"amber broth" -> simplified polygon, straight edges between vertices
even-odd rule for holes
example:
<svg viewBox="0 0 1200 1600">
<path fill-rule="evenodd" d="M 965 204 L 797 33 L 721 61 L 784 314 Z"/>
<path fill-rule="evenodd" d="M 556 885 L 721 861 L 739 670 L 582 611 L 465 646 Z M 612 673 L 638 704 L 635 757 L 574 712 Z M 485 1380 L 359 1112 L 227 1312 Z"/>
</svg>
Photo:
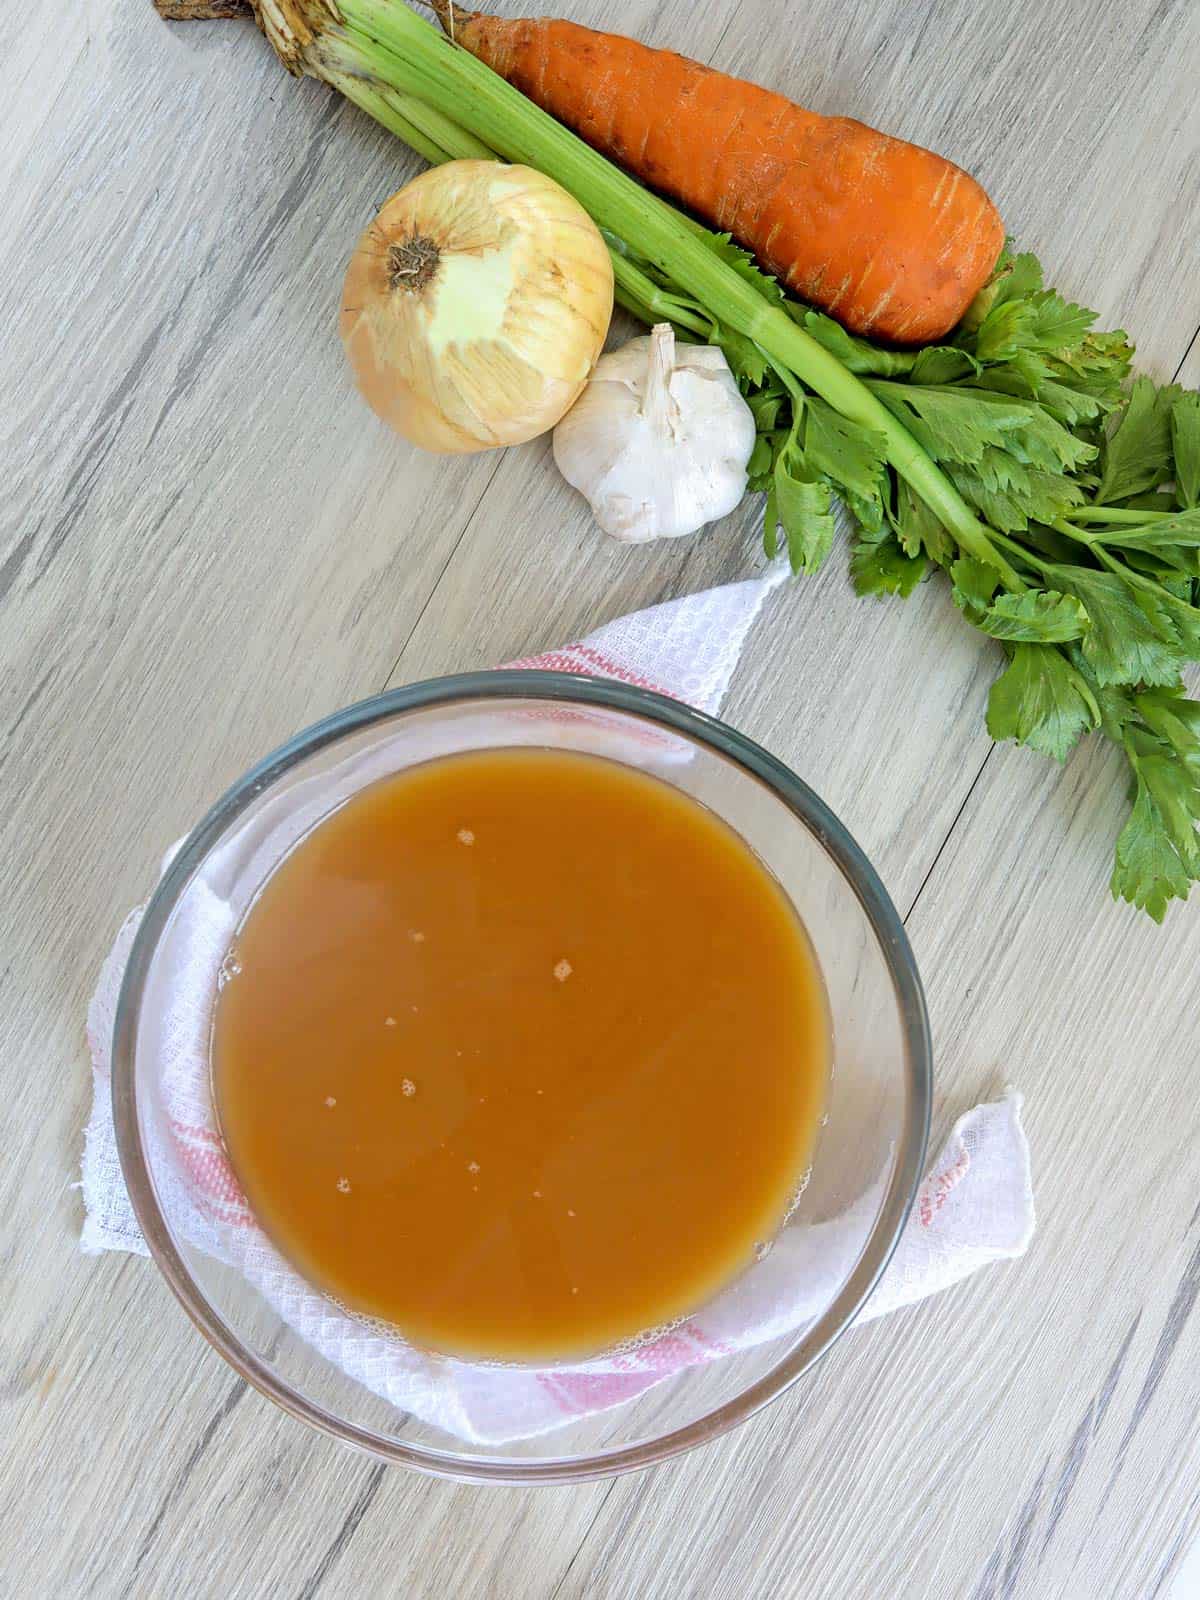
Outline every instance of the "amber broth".
<svg viewBox="0 0 1200 1600">
<path fill-rule="evenodd" d="M 347 1308 L 386 1321 L 418 1345 L 474 1358 L 547 1360 L 598 1351 L 693 1311 L 743 1269 L 782 1223 L 808 1165 L 828 1074 L 828 1028 L 822 986 L 808 940 L 781 888 L 743 841 L 710 811 L 665 783 L 623 765 L 575 753 L 521 749 L 455 755 L 405 771 L 364 790 L 315 828 L 271 875 L 235 938 L 237 973 L 219 994 L 213 1033 L 214 1090 L 226 1148 L 255 1215 L 300 1272 Z"/>
</svg>

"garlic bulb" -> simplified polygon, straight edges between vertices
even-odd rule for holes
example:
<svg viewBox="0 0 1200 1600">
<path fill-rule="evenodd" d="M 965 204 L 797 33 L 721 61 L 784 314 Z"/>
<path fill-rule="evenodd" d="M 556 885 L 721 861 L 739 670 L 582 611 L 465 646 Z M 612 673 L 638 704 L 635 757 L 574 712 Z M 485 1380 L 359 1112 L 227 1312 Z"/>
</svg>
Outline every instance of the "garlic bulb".
<svg viewBox="0 0 1200 1600">
<path fill-rule="evenodd" d="M 676 345 L 672 326 L 660 323 L 648 337 L 637 338 L 601 358 L 583 394 L 554 430 L 554 457 L 563 476 L 587 498 L 602 529 L 623 542 L 640 542 L 690 534 L 734 509 L 747 491 L 747 465 L 755 442 L 755 423 L 720 349 L 706 345 Z"/>
<path fill-rule="evenodd" d="M 604 343 L 614 298 L 611 258 L 595 224 L 576 200 L 552 180 L 530 168 L 474 159 L 447 163 L 422 174 L 388 201 L 360 240 L 346 274 L 339 328 L 358 386 L 377 414 L 411 441 L 435 452 L 464 452 L 518 443 L 544 433 L 557 422 L 579 394 Z"/>
</svg>

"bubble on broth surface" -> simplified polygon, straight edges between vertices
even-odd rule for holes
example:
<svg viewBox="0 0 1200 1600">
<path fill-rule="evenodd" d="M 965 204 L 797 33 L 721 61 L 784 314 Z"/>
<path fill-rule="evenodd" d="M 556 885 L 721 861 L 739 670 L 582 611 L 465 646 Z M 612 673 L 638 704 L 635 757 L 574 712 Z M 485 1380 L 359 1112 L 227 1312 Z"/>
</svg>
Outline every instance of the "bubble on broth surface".
<svg viewBox="0 0 1200 1600">
<path fill-rule="evenodd" d="M 217 982 L 218 992 L 222 990 L 232 979 L 240 975 L 243 969 L 236 946 L 231 946 L 223 959 L 218 972 Z"/>
<path fill-rule="evenodd" d="M 628 1355 L 651 1346 L 657 1342 L 677 1332 L 688 1320 L 688 1316 L 680 1316 L 666 1323 L 656 1325 L 611 1346 L 607 1352 L 613 1355 Z"/>
<path fill-rule="evenodd" d="M 810 1166 L 801 1174 L 791 1194 L 780 1226 L 781 1228 L 787 1224 L 795 1213 L 812 1177 L 812 1170 Z"/>
</svg>

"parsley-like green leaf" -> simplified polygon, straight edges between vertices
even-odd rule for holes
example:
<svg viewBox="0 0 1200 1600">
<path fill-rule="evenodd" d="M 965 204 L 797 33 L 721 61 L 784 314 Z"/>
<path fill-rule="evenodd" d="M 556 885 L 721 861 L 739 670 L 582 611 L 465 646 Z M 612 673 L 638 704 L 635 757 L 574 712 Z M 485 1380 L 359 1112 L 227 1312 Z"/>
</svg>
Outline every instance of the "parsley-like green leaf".
<svg viewBox="0 0 1200 1600">
<path fill-rule="evenodd" d="M 1175 398 L 1171 408 L 1170 424 L 1174 474 L 1179 500 L 1186 509 L 1200 507 L 1200 391 L 1186 391 Z"/>
<path fill-rule="evenodd" d="M 832 318 L 805 306 L 790 301 L 784 306 L 795 322 L 853 373 L 860 375 L 894 376 L 909 373 L 919 357 L 913 352 L 890 350 L 872 345 L 867 341 L 851 334 Z"/>
<path fill-rule="evenodd" d="M 754 417 L 757 431 L 760 437 L 776 428 L 789 402 L 785 393 L 768 385 L 745 394 L 746 401 Z"/>
<path fill-rule="evenodd" d="M 789 442 L 776 456 L 774 471 L 774 498 L 775 514 L 784 532 L 792 572 L 814 571 L 824 562 L 832 547 L 835 530 L 831 490 L 828 480 L 815 471 L 793 442 Z"/>
<path fill-rule="evenodd" d="M 766 356 L 754 341 L 734 330 L 721 326 L 715 331 L 713 339 L 725 356 L 731 370 L 744 391 L 762 386 L 773 370 Z"/>
<path fill-rule="evenodd" d="M 852 580 L 858 595 L 895 595 L 906 598 L 922 579 L 928 569 L 925 557 L 914 558 L 906 554 L 891 533 L 876 539 L 860 532 L 852 547 L 850 566 Z"/>
<path fill-rule="evenodd" d="M 1096 313 L 1066 301 L 1053 291 L 1040 290 L 1018 298 L 1012 297 L 995 304 L 980 326 L 975 341 L 975 353 L 980 361 L 986 363 L 1010 359 L 1021 350 L 1056 352 L 1072 350 L 1081 341 L 1096 319 Z"/>
<path fill-rule="evenodd" d="M 1131 814 L 1117 841 L 1111 887 L 1114 898 L 1122 898 L 1147 913 L 1160 924 L 1171 898 L 1186 899 L 1200 860 L 1194 833 L 1194 786 L 1189 797 L 1185 771 L 1157 754 L 1126 744 L 1135 776 L 1135 796 Z"/>
<path fill-rule="evenodd" d="M 804 447 L 805 460 L 813 471 L 828 477 L 854 497 L 865 502 L 878 502 L 884 470 L 886 443 L 882 435 L 868 431 L 848 421 L 823 400 L 814 396 L 805 402 Z"/>
<path fill-rule="evenodd" d="M 1077 566 L 1057 565 L 1047 568 L 1046 581 L 1054 588 L 1081 600 L 1092 623 L 1082 641 L 1082 651 L 1098 682 L 1104 685 L 1172 685 L 1177 681 L 1183 658 L 1179 631 L 1168 612 L 1170 597 L 1163 594 L 1160 599 L 1116 574 Z"/>
<path fill-rule="evenodd" d="M 1048 352 L 1070 351 L 1078 345 L 1096 321 L 1097 313 L 1065 299 L 1053 290 L 1043 290 L 1030 296 L 1029 302 L 1033 315 L 1026 347 Z"/>
<path fill-rule="evenodd" d="M 915 558 L 923 554 L 938 565 L 945 566 L 952 562 L 957 551 L 957 546 L 953 538 L 925 503 L 906 482 L 900 480 L 896 489 L 896 507 L 893 524 L 898 542 L 907 556 Z"/>
<path fill-rule="evenodd" d="M 1188 698 L 1180 688 L 1147 690 L 1138 694 L 1134 702 L 1138 713 L 1163 743 L 1171 747 L 1196 780 L 1200 782 L 1200 702 Z"/>
<path fill-rule="evenodd" d="M 1012 254 L 1006 245 L 990 278 L 978 293 L 962 319 L 958 333 L 961 343 L 970 344 L 994 308 L 1012 300 L 1022 299 L 1040 289 L 1043 281 L 1042 269 L 1037 257 L 1030 253 Z"/>
<path fill-rule="evenodd" d="M 867 385 L 938 462 L 978 463 L 988 445 L 1004 448 L 1008 439 L 1027 424 L 1030 408 L 1026 402 L 960 387 L 941 388 L 876 380 Z"/>
<path fill-rule="evenodd" d="M 1173 751 L 1154 735 L 1134 731 L 1126 740 L 1126 747 L 1158 810 L 1165 832 L 1190 877 L 1200 875 L 1200 838 L 1195 830 L 1200 819 L 1200 788 L 1187 767 L 1174 759 Z"/>
<path fill-rule="evenodd" d="M 1042 644 L 1015 644 L 1008 669 L 993 683 L 988 702 L 987 727 L 992 739 L 1012 739 L 1062 763 L 1083 732 L 1100 724 L 1100 709 L 1085 680 L 1057 646 Z"/>
<path fill-rule="evenodd" d="M 1120 552 L 1124 563 L 1133 572 L 1151 579 L 1176 599 L 1190 604 L 1193 578 L 1200 576 L 1200 550 L 1177 545 L 1167 547 L 1157 553 L 1149 553 L 1134 549 L 1124 549 Z"/>
<path fill-rule="evenodd" d="M 961 493 L 975 506 L 986 521 L 1003 532 L 1025 531 L 1031 521 L 1050 524 L 1084 502 L 1084 492 L 1074 480 L 1040 468 L 1026 466 L 1012 455 L 995 447 L 987 447 L 975 467 L 948 463 L 946 469 Z"/>
<path fill-rule="evenodd" d="M 1049 591 L 1031 591 L 1020 594 L 1002 594 L 980 614 L 972 614 L 971 619 L 983 632 L 1001 641 L 1017 643 L 1062 643 L 1081 638 L 1086 632 L 1089 620 L 1085 609 L 1075 597 Z"/>
<path fill-rule="evenodd" d="M 747 474 L 752 488 L 765 488 L 763 481 L 772 471 L 774 452 L 771 439 L 766 433 L 760 431 L 757 436 L 747 466 Z"/>
<path fill-rule="evenodd" d="M 1043 285 L 1043 270 L 1037 256 L 1029 251 L 1001 258 L 1000 277 L 997 288 L 997 300 L 1019 299 L 1040 291 Z"/>
<path fill-rule="evenodd" d="M 974 616 L 983 612 L 991 603 L 999 583 L 999 571 L 993 564 L 970 557 L 960 557 L 949 569 L 954 588 L 954 599 L 961 609 L 974 620 Z"/>
<path fill-rule="evenodd" d="M 936 385 L 953 383 L 967 377 L 977 375 L 981 370 L 979 361 L 963 348 L 951 346 L 928 346 L 918 352 L 912 366 L 910 381 L 918 385 Z"/>
<path fill-rule="evenodd" d="M 714 234 L 704 230 L 698 230 L 697 234 L 716 257 L 733 270 L 768 302 L 778 304 L 786 299 L 784 290 L 774 277 L 763 272 L 757 265 L 752 254 L 736 245 L 728 233 Z"/>
<path fill-rule="evenodd" d="M 1053 374 L 1060 370 L 1044 354 L 1019 350 L 1009 361 L 986 368 L 974 382 L 976 386 L 1019 397 L 1036 400 L 1057 420 L 1070 427 L 1097 420 L 1104 412 L 1104 405 L 1097 396 L 1074 387 Z"/>
<path fill-rule="evenodd" d="M 1195 603 L 1184 599 L 1162 585 L 1152 587 L 1142 582 L 1137 589 L 1139 600 L 1148 615 L 1161 613 L 1167 618 L 1184 659 L 1190 661 L 1200 660 L 1200 608 Z"/>
<path fill-rule="evenodd" d="M 1098 713 L 1098 725 L 1106 738 L 1123 748 L 1126 729 L 1137 720 L 1137 712 L 1133 691 L 1126 686 L 1107 686 L 1100 683 L 1077 643 L 1065 647 L 1063 652 L 1084 683 Z"/>
<path fill-rule="evenodd" d="M 1025 300 L 1012 299 L 995 305 L 985 318 L 977 333 L 974 349 L 979 360 L 986 363 L 1007 360 L 1025 345 L 1024 333 L 1030 320 L 1030 312 Z"/>
<path fill-rule="evenodd" d="M 1022 462 L 1057 473 L 1063 470 L 1074 471 L 1096 457 L 1096 447 L 1064 426 L 1038 404 L 1008 398 L 991 391 L 964 385 L 957 392 L 968 395 L 995 407 L 1003 407 L 1008 415 L 1017 407 L 1017 421 L 1004 441 L 1006 447 Z"/>
<path fill-rule="evenodd" d="M 1176 385 L 1156 386 L 1151 379 L 1143 376 L 1135 380 L 1126 407 L 1105 441 L 1102 458 L 1102 475 L 1096 497 L 1097 503 L 1112 503 L 1153 488 L 1171 478 L 1173 471 L 1171 420 L 1173 405 L 1183 392 Z"/>
<path fill-rule="evenodd" d="M 1133 351 L 1124 332 L 1120 330 L 1109 332 L 1089 332 L 1075 349 L 1047 358 L 1050 373 L 1076 391 L 1092 395 L 1107 409 L 1112 409 L 1121 402 L 1133 355 Z"/>
</svg>

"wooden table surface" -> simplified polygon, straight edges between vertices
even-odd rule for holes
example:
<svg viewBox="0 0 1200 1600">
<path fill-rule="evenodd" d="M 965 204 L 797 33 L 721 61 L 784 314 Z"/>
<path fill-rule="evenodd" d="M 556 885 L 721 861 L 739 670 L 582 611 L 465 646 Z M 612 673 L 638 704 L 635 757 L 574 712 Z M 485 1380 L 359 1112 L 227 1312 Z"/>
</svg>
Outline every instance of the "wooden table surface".
<svg viewBox="0 0 1200 1600">
<path fill-rule="evenodd" d="M 247 764 L 301 725 L 384 686 L 545 648 L 626 610 L 757 569 L 756 505 L 697 541 L 630 551 L 601 540 L 539 445 L 452 462 L 416 454 L 377 426 L 349 390 L 333 325 L 345 255 L 377 204 L 415 171 L 415 159 L 320 85 L 287 80 L 253 27 L 236 21 L 168 28 L 142 0 L 39 0 L 4 30 L 0 254 L 4 499 L 0 509 L 0 1068 L 5 1159 L 0 1170 L 0 1594 L 10 1596 L 434 1597 L 796 1599 L 1147 1600 L 1166 1593 L 1200 1525 L 1199 903 L 1174 909 L 1162 931 L 1107 897 L 1110 851 L 1125 805 L 1117 762 L 1093 743 L 1061 769 L 985 736 L 983 703 L 999 659 L 930 584 L 906 604 L 856 601 L 842 561 L 774 598 L 738 674 L 727 714 L 812 781 L 867 848 L 906 918 L 928 987 L 937 1052 L 936 1130 L 1008 1080 L 1025 1089 L 1041 1227 L 1029 1256 L 844 1339 L 811 1377 L 733 1436 L 655 1472 L 568 1490 L 475 1490 L 422 1479 L 340 1451 L 251 1393 L 197 1337 L 146 1260 L 79 1254 L 78 1158 L 90 1091 L 82 1018 L 98 964 L 127 908 L 146 895 L 162 851 Z M 936 147 L 976 172 L 1063 288 L 1131 330 L 1147 370 L 1200 383 L 1200 13 L 1194 0 L 601 0 L 570 0 L 570 15 L 633 33 Z"/>
</svg>

